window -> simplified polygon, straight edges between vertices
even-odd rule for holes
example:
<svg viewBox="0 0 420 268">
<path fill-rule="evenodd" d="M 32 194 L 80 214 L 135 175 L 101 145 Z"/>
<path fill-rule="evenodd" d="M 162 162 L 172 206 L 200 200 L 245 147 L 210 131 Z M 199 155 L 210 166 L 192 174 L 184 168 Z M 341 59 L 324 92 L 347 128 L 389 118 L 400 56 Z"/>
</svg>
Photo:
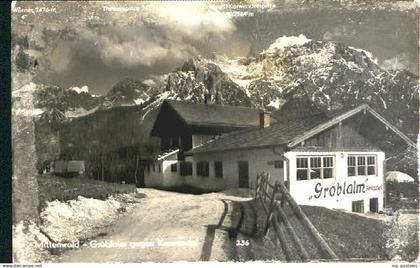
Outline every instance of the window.
<svg viewBox="0 0 420 268">
<path fill-rule="evenodd" d="M 367 159 L 367 175 L 376 175 L 376 160 L 375 156 L 368 156 Z"/>
<path fill-rule="evenodd" d="M 333 157 L 323 157 L 323 177 L 324 179 L 333 178 L 334 175 L 333 174 L 334 164 Z"/>
<path fill-rule="evenodd" d="M 322 158 L 320 157 L 311 157 L 310 160 L 310 179 L 320 179 L 322 178 L 321 174 L 322 164 Z"/>
<path fill-rule="evenodd" d="M 173 148 L 178 148 L 180 144 L 180 137 L 178 136 L 171 136 L 170 139 L 170 147 Z"/>
<path fill-rule="evenodd" d="M 352 212 L 363 213 L 364 213 L 364 201 L 362 200 L 358 200 L 360 201 L 353 201 L 352 204 Z"/>
<path fill-rule="evenodd" d="M 149 174 L 150 170 L 150 164 L 147 164 L 147 171 Z"/>
<path fill-rule="evenodd" d="M 177 163 L 173 163 L 172 165 L 171 163 L 171 172 L 177 172 Z"/>
<path fill-rule="evenodd" d="M 274 167 L 277 168 L 283 168 L 283 160 L 275 160 L 274 163 Z"/>
<path fill-rule="evenodd" d="M 297 180 L 307 180 L 308 178 L 308 158 L 297 158 Z"/>
<path fill-rule="evenodd" d="M 209 177 L 209 162 L 205 161 L 200 161 L 202 162 L 197 162 L 197 176 Z"/>
<path fill-rule="evenodd" d="M 180 174 L 181 176 L 185 176 L 192 175 L 192 163 L 190 162 L 181 162 L 180 165 Z"/>
<path fill-rule="evenodd" d="M 223 162 L 221 161 L 215 161 L 214 163 L 215 173 L 215 177 L 219 178 L 223 178 Z"/>
<path fill-rule="evenodd" d="M 161 165 L 162 164 L 158 163 L 158 172 L 161 173 Z"/>
<path fill-rule="evenodd" d="M 334 160 L 332 156 L 313 156 L 309 157 L 297 157 L 296 167 L 297 169 L 297 180 L 320 179 L 328 179 L 334 177 Z"/>
<path fill-rule="evenodd" d="M 363 156 L 358 156 L 357 159 L 357 174 L 360 175 L 366 175 L 366 158 Z"/>
<path fill-rule="evenodd" d="M 153 172 L 155 172 L 155 163 L 153 163 L 152 168 Z"/>
<path fill-rule="evenodd" d="M 353 176 L 372 175 L 376 175 L 376 157 L 374 156 L 365 156 L 359 155 L 357 156 L 348 156 L 348 176 Z"/>
<path fill-rule="evenodd" d="M 356 176 L 356 157 L 352 156 L 349 156 L 347 160 L 348 164 L 348 176 Z"/>
</svg>

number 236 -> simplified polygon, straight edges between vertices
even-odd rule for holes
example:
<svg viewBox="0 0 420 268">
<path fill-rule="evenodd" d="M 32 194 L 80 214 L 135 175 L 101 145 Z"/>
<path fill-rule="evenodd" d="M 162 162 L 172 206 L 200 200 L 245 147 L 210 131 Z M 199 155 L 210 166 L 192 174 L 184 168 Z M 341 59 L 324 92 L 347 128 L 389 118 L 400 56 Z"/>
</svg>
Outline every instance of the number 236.
<svg viewBox="0 0 420 268">
<path fill-rule="evenodd" d="M 248 246 L 250 245 L 250 241 L 248 240 L 236 240 L 236 246 Z"/>
</svg>

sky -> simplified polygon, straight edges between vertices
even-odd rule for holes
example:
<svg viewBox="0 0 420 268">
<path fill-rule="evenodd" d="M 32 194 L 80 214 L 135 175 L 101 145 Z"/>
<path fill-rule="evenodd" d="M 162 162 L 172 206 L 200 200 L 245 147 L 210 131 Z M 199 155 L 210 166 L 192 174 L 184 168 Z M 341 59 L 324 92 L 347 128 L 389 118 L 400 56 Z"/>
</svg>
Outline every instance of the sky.
<svg viewBox="0 0 420 268">
<path fill-rule="evenodd" d="M 29 48 L 27 52 L 37 59 L 39 64 L 35 78 L 39 83 L 56 85 L 66 88 L 72 87 L 87 88 L 91 94 L 102 95 L 109 91 L 115 83 L 125 78 L 142 80 L 168 73 L 181 65 L 186 59 L 199 55 L 210 57 L 214 54 L 223 54 L 229 57 L 245 56 L 253 56 L 265 49 L 278 37 L 304 34 L 308 38 L 315 40 L 324 40 L 338 42 L 372 52 L 382 67 L 389 69 L 406 69 L 418 75 L 418 2 L 382 2 L 347 4 L 325 4 L 321 1 L 309 4 L 291 0 L 267 1 L 204 2 L 138 2 L 130 1 L 122 3 L 109 1 L 99 2 L 13 2 L 12 7 L 12 44 L 22 46 L 22 40 L 28 40 Z"/>
</svg>

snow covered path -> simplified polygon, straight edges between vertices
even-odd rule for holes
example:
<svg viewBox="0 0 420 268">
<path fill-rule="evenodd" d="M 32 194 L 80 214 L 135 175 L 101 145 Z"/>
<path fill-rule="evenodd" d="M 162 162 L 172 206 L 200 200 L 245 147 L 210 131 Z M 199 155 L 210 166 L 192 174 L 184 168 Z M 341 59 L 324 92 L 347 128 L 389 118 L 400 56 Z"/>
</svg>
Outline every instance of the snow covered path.
<svg viewBox="0 0 420 268">
<path fill-rule="evenodd" d="M 222 261 L 233 260 L 236 239 L 234 230 L 241 222 L 239 212 L 231 206 L 236 201 L 247 201 L 251 199 L 250 192 L 238 192 L 231 194 L 227 191 L 219 193 L 213 193 L 198 195 L 186 194 L 141 188 L 137 191 L 146 195 L 134 208 L 107 230 L 106 235 L 87 242 L 79 249 L 66 251 L 60 258 L 60 262 L 143 262 L 152 261 L 157 262 L 215 260 Z"/>
</svg>

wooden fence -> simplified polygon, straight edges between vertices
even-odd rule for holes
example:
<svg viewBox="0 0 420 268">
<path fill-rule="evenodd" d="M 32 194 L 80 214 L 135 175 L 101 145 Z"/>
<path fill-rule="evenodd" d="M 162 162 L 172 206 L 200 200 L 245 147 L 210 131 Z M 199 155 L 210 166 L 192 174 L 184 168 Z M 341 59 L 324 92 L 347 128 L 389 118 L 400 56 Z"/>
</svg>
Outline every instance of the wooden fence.
<svg viewBox="0 0 420 268">
<path fill-rule="evenodd" d="M 283 249 L 287 256 L 292 256 L 291 247 L 287 245 L 286 239 L 281 229 L 281 225 L 284 224 L 284 226 L 288 231 L 299 252 L 299 255 L 303 261 L 308 261 L 311 259 L 304 245 L 289 220 L 284 208 L 286 204 L 291 208 L 294 214 L 304 228 L 315 241 L 314 242 L 319 248 L 323 255 L 320 259 L 338 260 L 337 256 L 331 249 L 297 203 L 290 194 L 285 184 L 280 182 L 270 183 L 270 175 L 264 172 L 257 175 L 255 191 L 255 199 L 260 202 L 264 210 L 265 214 L 264 234 L 266 235 L 269 230 L 273 230 L 276 238 L 277 238 L 281 245 L 284 245 Z"/>
</svg>

